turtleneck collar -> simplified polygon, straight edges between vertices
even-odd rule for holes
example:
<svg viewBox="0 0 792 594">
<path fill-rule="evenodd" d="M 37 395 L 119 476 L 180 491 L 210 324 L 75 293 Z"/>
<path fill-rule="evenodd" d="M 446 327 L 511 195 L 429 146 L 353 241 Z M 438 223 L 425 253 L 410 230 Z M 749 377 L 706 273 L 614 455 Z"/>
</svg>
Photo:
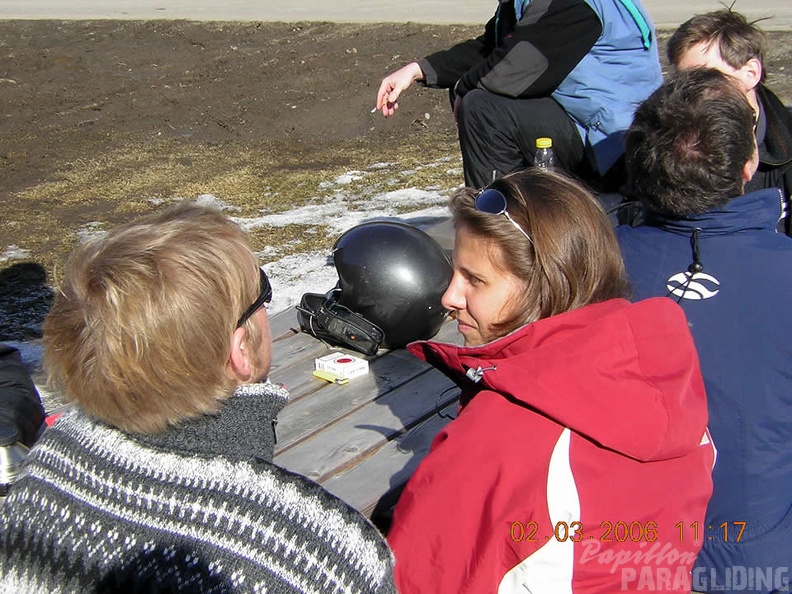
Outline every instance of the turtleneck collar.
<svg viewBox="0 0 792 594">
<path fill-rule="evenodd" d="M 210 456 L 224 455 L 242 459 L 253 459 L 271 461 L 274 454 L 276 416 L 288 401 L 289 395 L 285 388 L 272 383 L 258 383 L 238 386 L 231 397 L 224 402 L 219 412 L 214 415 L 205 415 L 184 421 L 162 433 L 151 435 L 129 435 L 132 439 L 147 446 L 178 453 Z"/>
</svg>

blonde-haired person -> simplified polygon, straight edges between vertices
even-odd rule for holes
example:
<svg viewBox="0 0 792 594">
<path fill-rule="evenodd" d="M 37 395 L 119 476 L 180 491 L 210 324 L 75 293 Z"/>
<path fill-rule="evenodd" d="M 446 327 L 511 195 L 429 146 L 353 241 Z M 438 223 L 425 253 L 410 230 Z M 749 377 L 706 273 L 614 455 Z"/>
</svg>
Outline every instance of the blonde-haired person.
<svg viewBox="0 0 792 594">
<path fill-rule="evenodd" d="M 390 554 L 378 531 L 362 516 L 312 482 L 272 465 L 275 417 L 289 397 L 282 387 L 266 382 L 271 360 L 271 343 L 266 308 L 273 291 L 241 228 L 215 209 L 181 203 L 109 232 L 76 248 L 44 325 L 45 364 L 52 379 L 76 406 L 47 430 L 28 456 L 24 473 L 14 486 L 3 508 L 0 577 L 4 591 L 113 591 L 120 587 L 144 591 L 257 592 L 394 592 Z"/>
<path fill-rule="evenodd" d="M 518 592 L 551 593 L 635 591 L 650 587 L 655 592 L 690 592 L 690 568 L 702 544 L 679 532 L 678 524 L 702 523 L 712 487 L 711 474 L 715 453 L 706 433 L 706 401 L 695 349 L 681 308 L 666 298 L 629 304 L 624 268 L 611 224 L 596 200 L 574 180 L 532 168 L 497 180 L 482 191 L 462 190 L 449 203 L 455 224 L 454 275 L 442 301 L 456 319 L 465 346 L 428 341 L 410 344 L 410 350 L 450 376 L 461 388 L 459 416 L 438 434 L 428 455 L 411 478 L 397 506 L 388 538 L 396 558 L 396 581 L 400 592 Z"/>
</svg>

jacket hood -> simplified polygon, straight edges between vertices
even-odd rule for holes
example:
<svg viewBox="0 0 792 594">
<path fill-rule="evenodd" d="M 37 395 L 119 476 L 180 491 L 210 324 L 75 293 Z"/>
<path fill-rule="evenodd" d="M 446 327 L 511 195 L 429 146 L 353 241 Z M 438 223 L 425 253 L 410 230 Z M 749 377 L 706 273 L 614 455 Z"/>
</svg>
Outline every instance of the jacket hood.
<svg viewBox="0 0 792 594">
<path fill-rule="evenodd" d="M 670 299 L 654 298 L 633 304 L 621 298 L 591 305 L 526 325 L 506 336 L 484 345 L 468 347 L 430 341 L 413 342 L 408 347 L 411 352 L 443 371 L 465 391 L 491 390 L 514 402 L 516 406 L 526 406 L 600 445 L 641 461 L 668 459 L 688 454 L 692 444 L 698 444 L 704 435 L 707 419 L 705 395 L 696 352 L 682 309 Z"/>
</svg>

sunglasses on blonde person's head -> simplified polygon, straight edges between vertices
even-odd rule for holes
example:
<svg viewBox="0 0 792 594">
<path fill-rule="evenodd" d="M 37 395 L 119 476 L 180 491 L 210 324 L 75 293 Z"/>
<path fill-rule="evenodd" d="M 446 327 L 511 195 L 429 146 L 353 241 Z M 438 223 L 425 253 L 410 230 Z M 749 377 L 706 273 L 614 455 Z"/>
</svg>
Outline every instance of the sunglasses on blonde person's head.
<svg viewBox="0 0 792 594">
<path fill-rule="evenodd" d="M 475 206 L 478 211 L 490 214 L 497 215 L 503 214 L 510 222 L 513 226 L 521 232 L 532 245 L 534 243 L 528 234 L 509 214 L 507 208 L 508 204 L 505 195 L 497 189 L 491 188 L 481 190 L 475 199 Z"/>
<path fill-rule="evenodd" d="M 255 312 L 263 306 L 271 301 L 273 293 L 272 287 L 268 278 L 264 270 L 260 268 L 260 293 L 258 297 L 249 308 L 246 309 L 237 323 L 237 328 L 241 327 Z"/>
</svg>

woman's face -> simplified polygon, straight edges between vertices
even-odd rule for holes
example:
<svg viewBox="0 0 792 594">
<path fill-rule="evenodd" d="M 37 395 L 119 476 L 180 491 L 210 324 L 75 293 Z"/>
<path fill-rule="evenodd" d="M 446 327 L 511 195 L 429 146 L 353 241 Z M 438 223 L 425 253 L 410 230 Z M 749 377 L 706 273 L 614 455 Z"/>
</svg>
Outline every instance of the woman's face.
<svg viewBox="0 0 792 594">
<path fill-rule="evenodd" d="M 458 324 L 458 330 L 463 336 L 466 347 L 484 344 L 502 336 L 504 332 L 495 332 L 491 326 L 508 318 L 512 312 L 516 298 L 525 288 L 525 284 L 501 265 L 503 254 L 500 247 L 471 232 L 464 225 L 457 228 L 453 253 L 453 264 L 454 272 L 451 282 L 442 299 L 443 306 L 451 311 Z"/>
</svg>

